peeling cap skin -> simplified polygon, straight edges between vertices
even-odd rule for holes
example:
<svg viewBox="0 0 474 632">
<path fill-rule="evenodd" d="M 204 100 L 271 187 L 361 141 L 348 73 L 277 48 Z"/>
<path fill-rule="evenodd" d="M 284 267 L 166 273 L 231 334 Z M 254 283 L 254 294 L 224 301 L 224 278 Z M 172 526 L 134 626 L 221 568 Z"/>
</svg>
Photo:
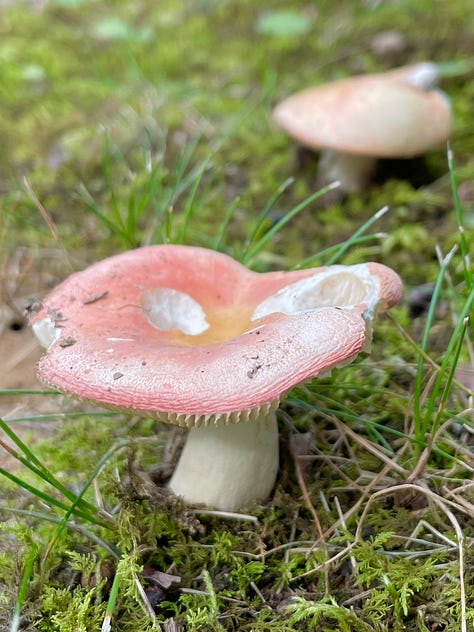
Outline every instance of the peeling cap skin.
<svg viewBox="0 0 474 632">
<path fill-rule="evenodd" d="M 297 283 L 324 274 L 326 268 L 289 272 L 253 273 L 226 255 L 203 249 L 179 246 L 150 246 L 107 259 L 69 277 L 44 300 L 42 309 L 29 318 L 34 329 L 45 328 L 52 333 L 51 344 L 37 366 L 38 377 L 50 386 L 102 405 L 159 417 L 173 414 L 178 423 L 185 423 L 184 418 L 243 411 L 271 403 L 296 384 L 355 356 L 364 345 L 366 329 L 363 313 L 384 302 L 390 306 L 399 298 L 401 285 L 394 272 L 378 264 L 363 264 L 349 307 L 344 296 L 337 305 L 332 287 L 338 280 L 351 281 L 345 267 L 333 266 L 333 273 L 313 291 L 301 287 L 299 292 L 308 294 L 306 302 L 291 308 L 295 313 L 283 314 L 284 302 L 259 317 L 258 306 Z M 203 313 L 193 319 L 204 331 L 190 335 L 177 328 L 160 329 L 149 320 L 145 300 L 165 287 L 188 298 L 184 306 L 189 312 L 190 300 Z M 370 305 L 366 304 L 365 287 L 371 284 Z"/>
<path fill-rule="evenodd" d="M 383 73 L 357 76 L 301 91 L 281 102 L 274 110 L 275 121 L 291 136 L 308 147 L 334 150 L 338 152 L 382 158 L 406 158 L 418 155 L 445 143 L 451 133 L 452 115 L 448 98 L 441 91 L 432 89 L 435 76 L 435 65 L 426 62 Z"/>
<path fill-rule="evenodd" d="M 201 248 L 167 245 L 146 247 L 111 257 L 69 277 L 47 296 L 40 309 L 29 317 L 33 330 L 47 350 L 37 365 L 37 376 L 50 386 L 105 407 L 125 411 L 191 428 L 186 443 L 168 487 L 185 501 L 233 511 L 267 499 L 273 487 L 278 469 L 278 429 L 274 412 L 282 395 L 294 385 L 353 359 L 370 342 L 371 322 L 376 313 L 398 301 L 402 291 L 401 281 L 391 269 L 376 263 L 308 269 L 295 272 L 254 273 L 224 254 Z"/>
</svg>

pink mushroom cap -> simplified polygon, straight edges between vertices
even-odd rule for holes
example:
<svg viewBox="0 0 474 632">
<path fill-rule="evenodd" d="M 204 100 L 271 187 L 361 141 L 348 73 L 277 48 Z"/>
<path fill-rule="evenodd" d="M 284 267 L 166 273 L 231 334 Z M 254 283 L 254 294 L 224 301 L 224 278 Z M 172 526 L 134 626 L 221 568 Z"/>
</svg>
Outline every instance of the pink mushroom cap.
<svg viewBox="0 0 474 632">
<path fill-rule="evenodd" d="M 202 248 L 172 245 L 139 248 L 104 260 L 68 277 L 45 298 L 40 309 L 29 317 L 33 328 L 47 349 L 37 366 L 37 375 L 45 383 L 59 390 L 106 407 L 135 413 L 186 426 L 197 425 L 221 418 L 230 421 L 252 418 L 254 412 L 275 409 L 281 396 L 293 386 L 354 358 L 363 348 L 370 336 L 370 322 L 375 312 L 389 307 L 400 299 L 403 287 L 396 273 L 381 264 L 369 263 L 356 266 L 333 266 L 290 272 L 257 273 L 250 271 L 229 256 Z"/>
<path fill-rule="evenodd" d="M 409 158 L 437 147 L 446 142 L 451 132 L 452 120 L 451 108 L 447 96 L 440 91 L 418 85 L 417 70 L 428 75 L 435 64 L 425 63 L 400 68 L 384 73 L 362 75 L 332 82 L 298 92 L 281 102 L 274 110 L 274 119 L 287 133 L 301 143 L 311 148 L 328 149 L 343 153 L 384 158 Z"/>
</svg>

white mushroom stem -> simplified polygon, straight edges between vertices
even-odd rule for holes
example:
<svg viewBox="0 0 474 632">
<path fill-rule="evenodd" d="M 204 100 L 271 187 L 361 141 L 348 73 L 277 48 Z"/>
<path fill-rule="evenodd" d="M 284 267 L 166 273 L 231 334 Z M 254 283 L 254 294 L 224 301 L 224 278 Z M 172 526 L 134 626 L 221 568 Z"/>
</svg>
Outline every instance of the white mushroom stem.
<svg viewBox="0 0 474 632">
<path fill-rule="evenodd" d="M 376 168 L 377 158 L 363 155 L 355 155 L 337 152 L 330 150 L 325 150 L 321 152 L 318 167 L 318 183 L 324 185 L 333 181 L 340 181 L 341 191 L 355 193 L 362 191 L 367 184 Z"/>
<path fill-rule="evenodd" d="M 169 484 L 170 490 L 190 504 L 203 504 L 225 511 L 236 511 L 267 499 L 275 482 L 278 469 L 278 431 L 275 412 L 266 415 L 250 421 L 217 426 L 205 426 L 191 428 L 180 459 Z"/>
</svg>

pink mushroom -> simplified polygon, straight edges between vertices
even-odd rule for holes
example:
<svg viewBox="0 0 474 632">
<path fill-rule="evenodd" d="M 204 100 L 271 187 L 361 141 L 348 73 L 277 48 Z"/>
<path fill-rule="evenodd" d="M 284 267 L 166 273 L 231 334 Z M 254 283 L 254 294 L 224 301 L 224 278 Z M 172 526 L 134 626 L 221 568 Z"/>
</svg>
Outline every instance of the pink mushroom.
<svg viewBox="0 0 474 632">
<path fill-rule="evenodd" d="M 274 119 L 288 134 L 307 147 L 321 150 L 318 179 L 323 183 L 338 179 L 344 192 L 362 191 L 372 173 L 378 158 L 410 158 L 440 146 L 447 141 L 451 131 L 452 120 L 450 103 L 446 95 L 435 87 L 438 77 L 437 66 L 429 61 L 381 73 L 356 76 L 301 91 L 282 101 L 274 110 Z"/>
<path fill-rule="evenodd" d="M 187 441 L 170 483 L 170 489 L 190 503 L 198 503 L 233 511 L 268 498 L 278 471 L 278 437 L 275 411 L 282 396 L 294 385 L 353 359 L 369 343 L 373 316 L 399 301 L 403 287 L 395 272 L 375 262 L 352 266 L 334 266 L 290 272 L 254 273 L 224 254 L 200 248 L 165 245 L 145 247 L 109 258 L 69 277 L 47 296 L 40 309 L 29 317 L 34 331 L 47 350 L 37 365 L 37 375 L 46 384 L 101 406 L 154 418 L 191 429 Z"/>
</svg>

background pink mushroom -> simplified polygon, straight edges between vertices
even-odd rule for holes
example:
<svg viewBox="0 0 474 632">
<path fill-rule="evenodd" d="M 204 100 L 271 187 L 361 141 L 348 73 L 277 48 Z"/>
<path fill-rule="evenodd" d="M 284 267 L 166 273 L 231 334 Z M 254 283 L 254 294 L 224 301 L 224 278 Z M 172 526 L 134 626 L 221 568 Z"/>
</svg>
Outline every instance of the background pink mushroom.
<svg viewBox="0 0 474 632">
<path fill-rule="evenodd" d="M 319 165 L 318 178 L 322 185 L 337 179 L 341 184 L 341 191 L 356 192 L 363 189 L 372 174 L 378 158 L 410 158 L 439 147 L 449 139 L 452 122 L 451 107 L 447 96 L 435 88 L 438 77 L 437 66 L 429 61 L 381 73 L 362 75 L 329 83 L 301 91 L 282 101 L 274 110 L 274 119 L 288 134 L 307 147 L 322 150 Z"/>
<path fill-rule="evenodd" d="M 397 274 L 379 263 L 316 268 L 292 272 L 254 273 L 224 254 L 201 248 L 166 245 L 140 248 L 104 260 L 70 276 L 51 292 L 30 319 L 34 332 L 47 350 L 36 367 L 39 378 L 52 387 L 102 406 L 154 418 L 191 429 L 185 446 L 169 485 L 172 491 L 192 503 L 199 503 L 231 511 L 265 500 L 273 488 L 278 468 L 278 436 L 275 412 L 281 398 L 292 386 L 353 359 L 370 342 L 372 318 L 399 300 L 403 289 Z"/>
</svg>

